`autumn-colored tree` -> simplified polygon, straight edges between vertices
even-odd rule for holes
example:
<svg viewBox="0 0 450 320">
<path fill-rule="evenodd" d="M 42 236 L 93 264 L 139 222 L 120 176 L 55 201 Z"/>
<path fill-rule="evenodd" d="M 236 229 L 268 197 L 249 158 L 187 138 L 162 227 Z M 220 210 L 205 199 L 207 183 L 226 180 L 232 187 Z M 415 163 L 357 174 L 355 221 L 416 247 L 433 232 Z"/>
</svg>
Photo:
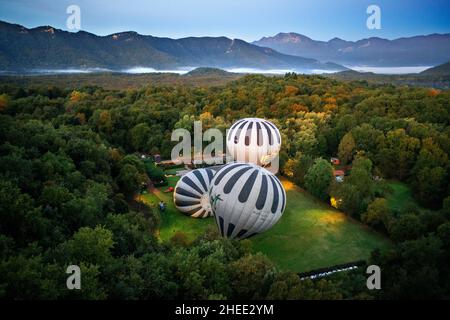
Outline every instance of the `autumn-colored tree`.
<svg viewBox="0 0 450 320">
<path fill-rule="evenodd" d="M 111 132 L 113 126 L 110 112 L 108 110 L 104 110 L 100 112 L 99 116 L 98 125 L 99 129 L 109 133 L 110 132 Z"/>
<path fill-rule="evenodd" d="M 350 133 L 346 133 L 339 144 L 338 151 L 338 156 L 340 160 L 344 164 L 351 162 L 356 151 L 356 144 L 352 134 Z"/>
<path fill-rule="evenodd" d="M 0 112 L 2 112 L 7 108 L 9 101 L 10 100 L 8 95 L 6 94 L 1 94 L 0 97 Z"/>
<path fill-rule="evenodd" d="M 288 96 L 292 96 L 296 94 L 300 90 L 296 87 L 291 85 L 287 85 L 285 88 L 285 95 Z"/>
<path fill-rule="evenodd" d="M 386 199 L 382 198 L 376 198 L 373 202 L 369 204 L 366 212 L 361 217 L 362 221 L 367 224 L 377 229 L 386 231 L 389 225 L 390 214 L 388 205 Z"/>
</svg>

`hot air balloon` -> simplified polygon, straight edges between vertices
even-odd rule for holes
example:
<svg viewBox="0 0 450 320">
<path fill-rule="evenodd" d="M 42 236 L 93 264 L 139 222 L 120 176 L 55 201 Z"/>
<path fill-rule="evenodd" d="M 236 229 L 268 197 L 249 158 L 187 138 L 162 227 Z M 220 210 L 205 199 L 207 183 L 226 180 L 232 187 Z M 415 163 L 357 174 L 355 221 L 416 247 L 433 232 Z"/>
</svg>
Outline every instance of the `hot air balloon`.
<svg viewBox="0 0 450 320">
<path fill-rule="evenodd" d="M 232 125 L 227 136 L 227 147 L 228 151 L 234 160 L 242 162 L 252 163 L 257 165 L 264 166 L 270 163 L 279 153 L 281 145 L 281 139 L 280 132 L 274 124 L 267 120 L 256 118 L 245 118 L 240 120 L 239 120 Z"/>
<path fill-rule="evenodd" d="M 227 238 L 243 239 L 267 230 L 275 224 L 280 218 L 285 210 L 286 200 L 286 194 L 284 189 L 278 178 L 264 168 L 252 164 L 238 163 L 229 163 L 216 172 L 211 182 L 209 191 L 211 204 L 220 233 Z"/>
<path fill-rule="evenodd" d="M 189 172 L 182 177 L 178 182 L 174 190 L 173 196 L 175 205 L 180 212 L 195 218 L 205 218 L 212 215 L 212 212 L 209 197 L 208 189 L 215 172 L 213 170 L 206 168 L 201 169 L 196 169 Z"/>
</svg>

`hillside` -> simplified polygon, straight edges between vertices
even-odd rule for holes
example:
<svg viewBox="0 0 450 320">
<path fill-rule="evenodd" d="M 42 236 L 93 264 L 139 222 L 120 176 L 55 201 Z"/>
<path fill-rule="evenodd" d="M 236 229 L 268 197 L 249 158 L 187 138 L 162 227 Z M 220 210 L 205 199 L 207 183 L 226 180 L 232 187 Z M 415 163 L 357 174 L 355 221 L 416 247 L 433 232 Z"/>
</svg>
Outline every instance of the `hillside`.
<svg viewBox="0 0 450 320">
<path fill-rule="evenodd" d="M 421 72 L 421 75 L 448 76 L 450 76 L 450 60 L 449 62 L 430 68 Z"/>
<path fill-rule="evenodd" d="M 184 76 L 190 77 L 195 76 L 206 76 L 210 77 L 231 76 L 239 75 L 236 73 L 230 72 L 217 68 L 203 67 L 199 67 L 186 73 Z"/>
<path fill-rule="evenodd" d="M 352 81 L 366 81 L 381 84 L 390 84 L 402 86 L 421 87 L 430 87 L 440 89 L 446 89 L 450 88 L 450 75 L 429 73 L 423 72 L 419 74 L 402 74 L 398 75 L 392 74 L 377 74 L 370 72 L 361 72 L 350 70 L 336 73 L 323 75 L 337 80 Z"/>
<path fill-rule="evenodd" d="M 137 67 L 145 67 L 160 70 L 170 70 L 186 67 L 203 66 L 221 68 L 293 69 L 298 70 L 346 70 L 342 66 L 332 63 L 322 63 L 314 59 L 288 55 L 280 53 L 272 49 L 257 46 L 238 39 L 231 39 L 224 37 L 191 37 L 179 39 L 162 38 L 143 35 L 131 31 L 112 34 L 107 36 L 99 36 L 83 31 L 72 33 L 46 26 L 29 29 L 19 25 L 0 22 L 0 70 L 5 71 L 28 72 L 32 70 L 67 69 L 81 69 L 94 68 L 113 71 L 122 71 L 126 69 Z"/>
</svg>

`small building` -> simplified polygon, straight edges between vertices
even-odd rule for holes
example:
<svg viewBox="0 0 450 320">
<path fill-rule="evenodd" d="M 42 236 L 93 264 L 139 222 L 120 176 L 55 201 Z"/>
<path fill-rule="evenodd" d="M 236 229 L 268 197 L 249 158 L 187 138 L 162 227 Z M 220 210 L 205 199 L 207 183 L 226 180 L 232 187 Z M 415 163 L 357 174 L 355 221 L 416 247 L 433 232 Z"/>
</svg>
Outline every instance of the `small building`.
<svg viewBox="0 0 450 320">
<path fill-rule="evenodd" d="M 336 165 L 340 165 L 340 161 L 339 158 L 333 157 L 331 157 L 330 160 L 331 164 Z"/>
<path fill-rule="evenodd" d="M 333 175 L 334 173 L 335 180 L 338 182 L 342 182 L 344 181 L 345 171 L 343 170 L 334 170 Z"/>
</svg>

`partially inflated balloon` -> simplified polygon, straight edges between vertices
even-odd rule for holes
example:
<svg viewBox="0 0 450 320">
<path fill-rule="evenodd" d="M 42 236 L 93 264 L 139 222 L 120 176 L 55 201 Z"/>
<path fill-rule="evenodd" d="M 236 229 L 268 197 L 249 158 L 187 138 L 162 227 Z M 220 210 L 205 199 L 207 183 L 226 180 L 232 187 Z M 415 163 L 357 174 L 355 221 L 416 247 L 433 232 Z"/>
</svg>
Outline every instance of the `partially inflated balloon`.
<svg viewBox="0 0 450 320">
<path fill-rule="evenodd" d="M 238 161 L 251 163 L 263 166 L 269 164 L 279 153 L 281 145 L 281 137 L 279 131 L 275 125 L 269 121 L 257 118 L 246 118 L 236 121 L 231 127 L 227 136 L 227 147 L 228 151 L 233 158 Z"/>
<path fill-rule="evenodd" d="M 210 191 L 209 191 L 211 204 L 220 233 L 227 238 L 232 238 L 242 239 L 266 231 L 271 227 L 279 220 L 285 209 L 286 201 L 286 194 L 284 189 L 278 178 L 263 168 L 252 164 L 242 163 L 231 163 L 224 166 L 215 174 L 210 186 Z"/>
<path fill-rule="evenodd" d="M 205 218 L 212 215 L 212 213 L 208 190 L 209 190 L 209 186 L 214 174 L 213 170 L 207 168 L 205 169 L 196 169 L 189 172 L 180 179 L 175 187 L 173 196 L 175 205 L 179 211 L 192 217 L 199 218 Z"/>
</svg>

